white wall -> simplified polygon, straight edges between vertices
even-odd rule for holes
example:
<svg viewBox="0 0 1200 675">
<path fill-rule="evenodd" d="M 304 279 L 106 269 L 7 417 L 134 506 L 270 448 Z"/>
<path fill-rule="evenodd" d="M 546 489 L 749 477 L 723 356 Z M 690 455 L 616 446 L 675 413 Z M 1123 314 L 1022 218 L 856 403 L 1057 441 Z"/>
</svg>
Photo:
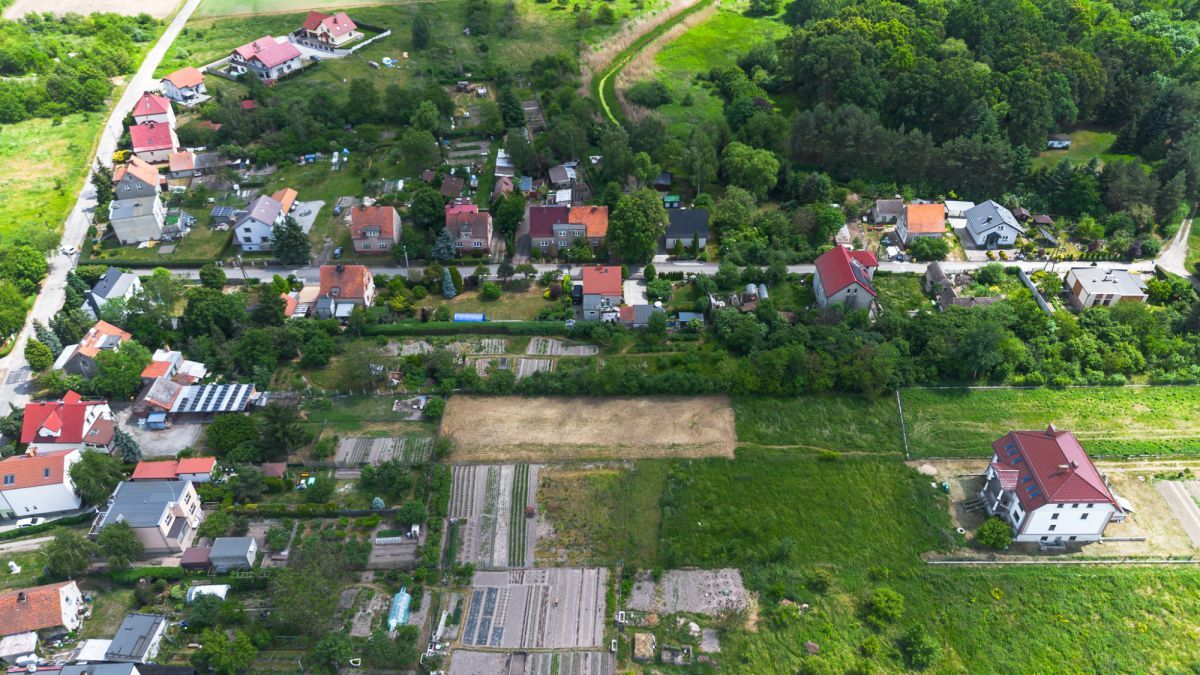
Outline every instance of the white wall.
<svg viewBox="0 0 1200 675">
<path fill-rule="evenodd" d="M 81 501 L 70 486 L 58 484 L 10 490 L 5 490 L 2 495 L 8 506 L 18 518 L 51 514 L 80 508 Z"/>
<path fill-rule="evenodd" d="M 1047 504 L 1031 512 L 1021 533 L 1015 539 L 1019 541 L 1038 542 L 1044 536 L 1049 538 L 1045 541 L 1054 542 L 1061 537 L 1061 542 L 1069 542 L 1071 536 L 1076 536 L 1075 541 L 1095 541 L 1101 537 L 1107 524 L 1115 513 L 1115 509 L 1111 504 L 1101 503 L 1097 504 Z"/>
</svg>

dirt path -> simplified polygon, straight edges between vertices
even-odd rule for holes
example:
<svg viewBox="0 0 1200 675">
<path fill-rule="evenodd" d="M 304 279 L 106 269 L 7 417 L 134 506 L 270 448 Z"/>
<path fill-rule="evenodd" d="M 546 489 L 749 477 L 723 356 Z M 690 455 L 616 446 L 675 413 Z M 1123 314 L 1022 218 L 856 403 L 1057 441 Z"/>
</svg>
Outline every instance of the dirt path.
<svg viewBox="0 0 1200 675">
<path fill-rule="evenodd" d="M 1184 220 L 1176 234 L 1166 247 L 1162 249 L 1155 261 L 1157 265 L 1169 272 L 1185 277 L 1191 277 L 1191 271 L 1187 269 L 1186 264 L 1188 252 L 1188 242 L 1193 219 L 1190 217 Z"/>
<path fill-rule="evenodd" d="M 40 549 L 41 545 L 54 538 L 51 536 L 21 540 L 0 544 L 0 554 L 10 554 L 30 551 Z"/>
</svg>

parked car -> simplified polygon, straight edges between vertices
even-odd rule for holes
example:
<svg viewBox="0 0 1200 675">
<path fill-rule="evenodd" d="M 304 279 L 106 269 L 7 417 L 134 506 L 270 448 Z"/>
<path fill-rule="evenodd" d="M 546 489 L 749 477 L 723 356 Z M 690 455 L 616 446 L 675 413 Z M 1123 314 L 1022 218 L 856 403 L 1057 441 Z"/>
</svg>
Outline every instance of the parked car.
<svg viewBox="0 0 1200 675">
<path fill-rule="evenodd" d="M 344 251 L 343 247 L 338 247 L 334 249 L 332 256 L 334 260 L 339 260 L 342 258 Z"/>
<path fill-rule="evenodd" d="M 42 517 L 31 517 L 29 518 L 24 518 L 17 521 L 16 526 L 19 529 L 39 525 L 47 521 Z"/>
</svg>

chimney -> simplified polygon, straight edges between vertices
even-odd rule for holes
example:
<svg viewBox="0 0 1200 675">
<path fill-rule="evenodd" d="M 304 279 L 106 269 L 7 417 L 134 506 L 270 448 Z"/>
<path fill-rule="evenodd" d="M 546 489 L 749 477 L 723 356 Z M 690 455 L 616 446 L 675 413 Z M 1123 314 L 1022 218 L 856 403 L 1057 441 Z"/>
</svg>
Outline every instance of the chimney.
<svg viewBox="0 0 1200 675">
<path fill-rule="evenodd" d="M 339 264 L 336 266 L 336 270 L 338 274 L 342 274 L 344 271 L 344 266 L 343 264 Z"/>
<path fill-rule="evenodd" d="M 17 604 L 25 604 L 27 601 L 27 596 L 24 591 L 20 591 L 17 595 Z"/>
<path fill-rule="evenodd" d="M 1046 436 L 1053 437 L 1057 435 L 1057 430 L 1051 422 L 1048 426 L 1045 432 Z"/>
<path fill-rule="evenodd" d="M 25 453 L 27 457 L 36 457 L 38 454 L 37 448 L 31 445 L 26 451 Z"/>
</svg>

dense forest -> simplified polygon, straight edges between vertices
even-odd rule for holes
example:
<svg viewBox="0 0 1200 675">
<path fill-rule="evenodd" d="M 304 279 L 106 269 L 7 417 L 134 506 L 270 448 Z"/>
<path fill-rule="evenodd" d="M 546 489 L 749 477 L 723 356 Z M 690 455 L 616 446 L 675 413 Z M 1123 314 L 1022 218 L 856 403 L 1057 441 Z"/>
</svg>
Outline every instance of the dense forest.
<svg viewBox="0 0 1200 675">
<path fill-rule="evenodd" d="M 68 14 L 62 17 L 31 14 L 17 21 L 0 20 L 0 102 L 0 123 L 12 123 L 33 117 L 57 117 L 75 112 L 102 110 L 113 86 L 111 78 L 132 72 L 140 60 L 140 54 L 157 33 L 159 22 L 145 14 L 129 17 L 108 13 L 96 13 L 86 16 Z"/>
</svg>

